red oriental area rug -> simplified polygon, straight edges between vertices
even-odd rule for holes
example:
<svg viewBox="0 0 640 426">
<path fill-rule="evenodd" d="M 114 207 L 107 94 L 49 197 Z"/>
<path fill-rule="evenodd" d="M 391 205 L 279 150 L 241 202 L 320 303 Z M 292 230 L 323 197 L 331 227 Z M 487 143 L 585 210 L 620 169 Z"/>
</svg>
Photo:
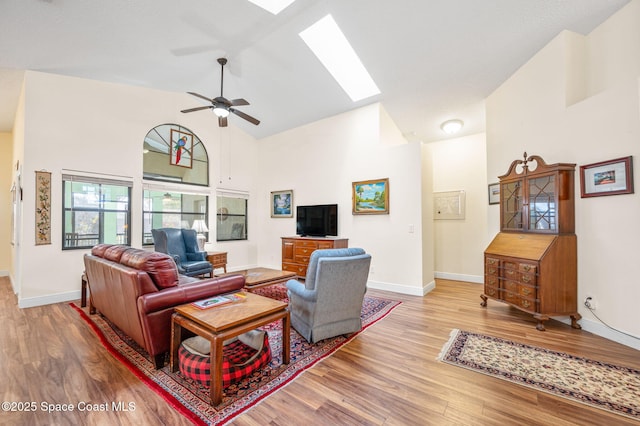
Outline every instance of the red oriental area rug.
<svg viewBox="0 0 640 426">
<path fill-rule="evenodd" d="M 257 374 L 225 389 L 225 395 L 222 403 L 215 408 L 210 405 L 209 388 L 183 376 L 179 372 L 170 373 L 168 365 L 158 370 L 154 370 L 152 361 L 144 350 L 135 342 L 100 315 L 89 316 L 85 311 L 72 303 L 71 305 L 94 330 L 105 347 L 147 385 L 196 425 L 223 425 L 253 406 L 294 379 L 304 371 L 330 355 L 356 337 L 359 333 L 327 339 L 311 345 L 292 328 L 291 333 L 291 362 L 287 365 L 282 365 L 281 336 L 282 330 L 280 321 L 261 328 L 268 332 L 273 360 Z M 364 330 L 390 313 L 400 302 L 365 295 L 361 317 Z M 287 301 L 286 288 L 280 284 L 255 290 L 256 294 Z"/>
</svg>

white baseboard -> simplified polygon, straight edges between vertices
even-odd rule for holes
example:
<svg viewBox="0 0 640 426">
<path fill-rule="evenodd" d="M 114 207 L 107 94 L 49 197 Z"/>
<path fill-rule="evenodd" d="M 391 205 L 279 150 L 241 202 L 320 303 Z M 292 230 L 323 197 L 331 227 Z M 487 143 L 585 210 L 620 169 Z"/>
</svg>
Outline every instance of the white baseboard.
<svg viewBox="0 0 640 426">
<path fill-rule="evenodd" d="M 371 281 L 371 280 L 366 283 L 368 288 L 410 295 L 419 296 L 424 296 L 435 288 L 435 281 L 425 284 L 421 287 L 416 287 L 376 281 Z"/>
<path fill-rule="evenodd" d="M 27 298 L 18 298 L 18 308 L 27 308 L 51 304 L 64 302 L 68 302 L 77 300 L 81 298 L 81 290 L 76 290 L 68 292 L 53 294 L 51 295 Z"/>
<path fill-rule="evenodd" d="M 5 270 L 0 270 L 0 277 L 4 277 L 9 276 L 9 271 Z"/>
<path fill-rule="evenodd" d="M 462 281 L 474 283 L 483 284 L 484 282 L 484 277 L 482 276 L 473 275 L 461 274 L 442 272 L 434 272 L 434 276 L 435 278 L 451 280 L 456 281 Z"/>
<path fill-rule="evenodd" d="M 589 319 L 582 318 L 579 323 L 584 331 L 587 331 L 599 336 L 616 342 L 635 349 L 640 350 L 640 338 L 635 338 L 614 330 L 606 326 L 599 322 Z M 571 325 L 571 320 L 567 318 L 553 318 L 568 325 Z"/>
</svg>

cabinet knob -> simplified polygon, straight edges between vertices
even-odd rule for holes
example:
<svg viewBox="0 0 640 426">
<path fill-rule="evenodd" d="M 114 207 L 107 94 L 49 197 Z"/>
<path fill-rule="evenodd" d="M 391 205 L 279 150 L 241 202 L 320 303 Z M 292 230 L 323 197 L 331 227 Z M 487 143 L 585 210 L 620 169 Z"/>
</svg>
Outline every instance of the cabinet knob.
<svg viewBox="0 0 640 426">
<path fill-rule="evenodd" d="M 525 283 L 530 283 L 531 281 L 531 277 L 528 275 L 523 275 L 522 277 L 522 281 Z"/>
<path fill-rule="evenodd" d="M 522 301 L 522 306 L 526 308 L 528 308 L 530 305 L 529 301 L 525 300 Z"/>
</svg>

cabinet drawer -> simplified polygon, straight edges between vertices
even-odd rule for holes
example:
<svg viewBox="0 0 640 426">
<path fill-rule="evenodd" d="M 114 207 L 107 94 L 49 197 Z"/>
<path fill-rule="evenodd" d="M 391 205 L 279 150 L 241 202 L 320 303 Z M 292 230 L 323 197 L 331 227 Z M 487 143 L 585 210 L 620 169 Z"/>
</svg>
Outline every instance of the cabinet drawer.
<svg viewBox="0 0 640 426">
<path fill-rule="evenodd" d="M 519 286 L 518 282 L 509 280 L 505 280 L 504 283 L 504 289 L 509 292 L 517 293 L 519 288 Z"/>
<path fill-rule="evenodd" d="M 537 305 L 535 300 L 527 298 L 521 297 L 520 296 L 517 305 L 523 309 L 524 309 L 531 312 L 537 312 Z"/>
<path fill-rule="evenodd" d="M 225 252 L 224 254 L 220 254 L 210 255 L 209 258 L 210 263 L 219 264 L 227 263 L 227 255 Z"/>
<path fill-rule="evenodd" d="M 520 281 L 525 284 L 532 285 L 530 286 L 535 286 L 537 283 L 536 275 L 532 274 L 522 273 L 520 277 Z"/>
<path fill-rule="evenodd" d="M 308 265 L 310 257 L 309 255 L 296 255 L 294 258 L 294 262 L 297 263 L 301 264 Z"/>
<path fill-rule="evenodd" d="M 484 289 L 485 294 L 491 297 L 500 299 L 500 292 L 498 288 L 490 285 L 488 283 L 486 284 L 485 285 L 485 291 Z"/>
<path fill-rule="evenodd" d="M 492 287 L 499 288 L 499 278 L 496 276 L 487 275 L 485 278 L 485 284 Z"/>
<path fill-rule="evenodd" d="M 487 275 L 498 276 L 499 274 L 499 270 L 497 266 L 487 265 L 485 270 Z"/>
<path fill-rule="evenodd" d="M 306 269 L 307 269 L 305 265 L 301 265 L 290 263 L 283 263 L 282 266 L 283 270 L 286 271 L 293 272 L 302 277 L 306 277 Z"/>
<path fill-rule="evenodd" d="M 524 263 L 520 263 L 518 268 L 520 272 L 524 273 L 535 274 L 537 270 L 537 266 L 536 264 Z"/>
<path fill-rule="evenodd" d="M 296 249 L 299 248 L 303 247 L 312 248 L 314 249 L 318 247 L 318 242 L 311 240 L 312 241 L 300 240 L 299 241 L 295 241 L 295 245 Z"/>
<path fill-rule="evenodd" d="M 516 271 L 519 269 L 519 265 L 517 262 L 509 261 L 504 261 L 503 264 L 503 269 L 507 270 Z"/>
<path fill-rule="evenodd" d="M 310 256 L 312 252 L 316 250 L 316 248 L 314 247 L 299 247 L 296 245 L 294 249 L 294 255 L 295 257 L 302 256 Z"/>
<path fill-rule="evenodd" d="M 323 242 L 318 242 L 317 245 L 318 249 L 331 249 L 335 246 L 334 245 L 332 241 L 321 241 Z"/>
<path fill-rule="evenodd" d="M 537 298 L 537 288 L 535 287 L 523 285 L 519 285 L 518 287 L 518 291 L 519 295 L 520 295 L 527 298 L 533 298 L 533 299 Z"/>
<path fill-rule="evenodd" d="M 493 266 L 498 267 L 500 262 L 501 261 L 497 258 L 486 257 L 485 260 L 485 264 L 488 266 Z"/>
</svg>

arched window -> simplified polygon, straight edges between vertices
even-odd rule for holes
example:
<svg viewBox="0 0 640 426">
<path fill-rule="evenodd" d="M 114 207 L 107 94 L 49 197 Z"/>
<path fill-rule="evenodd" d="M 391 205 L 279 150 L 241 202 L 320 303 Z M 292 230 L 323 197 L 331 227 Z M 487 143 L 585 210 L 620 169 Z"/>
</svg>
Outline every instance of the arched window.
<svg viewBox="0 0 640 426">
<path fill-rule="evenodd" d="M 151 129 L 145 136 L 143 150 L 143 175 L 145 179 L 205 186 L 209 186 L 209 172 L 207 152 L 202 142 L 191 130 L 176 124 L 162 124 Z"/>
<path fill-rule="evenodd" d="M 208 186 L 209 169 L 207 152 L 201 141 L 191 130 L 176 124 L 163 124 L 153 128 L 145 135 L 143 150 L 143 175 L 145 182 L 143 196 L 143 245 L 153 244 L 151 229 L 166 227 L 193 228 L 197 220 L 199 225 L 198 229 L 208 240 L 208 188 L 200 190 L 190 185 Z M 154 184 L 147 181 L 161 181 L 169 184 Z M 200 224 L 203 220 L 205 224 L 204 229 Z"/>
</svg>

